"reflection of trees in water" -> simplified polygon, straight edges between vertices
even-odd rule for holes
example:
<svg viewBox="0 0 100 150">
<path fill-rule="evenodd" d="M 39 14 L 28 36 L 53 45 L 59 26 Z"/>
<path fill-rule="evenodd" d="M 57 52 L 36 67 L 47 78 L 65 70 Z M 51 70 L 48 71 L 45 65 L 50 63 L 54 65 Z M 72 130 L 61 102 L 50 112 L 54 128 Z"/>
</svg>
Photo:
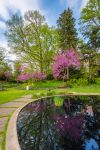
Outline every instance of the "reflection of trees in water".
<svg viewBox="0 0 100 150">
<path fill-rule="evenodd" d="M 81 143 L 82 143 L 81 140 L 81 136 L 83 124 L 84 118 L 83 116 L 69 117 L 68 115 L 67 119 L 65 115 L 61 116 L 57 115 L 59 116 L 56 116 L 55 121 L 55 123 L 56 121 L 55 126 L 58 130 L 58 131 L 60 134 L 63 140 L 62 141 L 62 145 L 64 148 L 65 149 L 71 150 L 76 148 L 76 150 L 80 149 Z"/>
<path fill-rule="evenodd" d="M 18 129 L 18 135 L 20 143 L 22 150 L 74 150 L 81 150 L 85 149 L 88 150 L 86 148 L 89 143 L 89 142 L 94 140 L 98 144 L 100 139 L 99 138 L 100 133 L 98 133 L 98 129 L 100 124 L 98 117 L 100 117 L 100 112 L 97 105 L 93 105 L 93 110 L 91 105 L 89 107 L 85 101 L 83 106 L 83 104 L 78 97 L 74 100 L 73 99 L 75 98 L 71 97 L 66 98 L 68 99 L 64 98 L 64 102 L 62 107 L 56 107 L 54 102 L 53 99 L 47 100 L 42 100 L 31 103 L 20 112 L 17 125 Z M 100 103 L 97 104 L 100 106 Z"/>
<path fill-rule="evenodd" d="M 60 136 L 60 138 L 61 142 L 60 142 L 63 149 L 66 150 L 71 150 L 75 149 L 77 150 L 81 148 L 82 141 L 81 140 L 82 126 L 83 128 L 84 117 L 82 115 L 81 111 L 82 107 L 80 101 L 79 103 L 76 101 L 72 101 L 72 98 L 68 98 L 64 100 L 63 107 L 63 112 L 62 114 L 59 109 L 62 109 L 58 107 L 56 109 L 56 114 L 54 119 L 55 121 L 55 127 Z M 59 112 L 61 113 L 57 113 Z"/>
<path fill-rule="evenodd" d="M 21 147 L 24 150 L 25 148 L 25 150 L 29 149 L 30 150 L 32 149 L 36 150 L 40 149 L 51 150 L 55 148 L 55 146 L 57 150 L 58 141 L 59 142 L 57 138 L 56 137 L 56 133 L 55 129 L 53 125 L 53 118 L 54 104 L 53 106 L 52 101 L 41 101 L 33 106 L 29 106 L 27 107 L 31 107 L 30 115 L 27 118 L 23 118 L 23 121 L 21 120 L 23 122 L 23 126 L 18 125 L 19 141 L 20 141 Z M 33 111 L 35 113 L 32 113 L 32 108 L 34 108 Z M 20 118 L 21 114 L 20 114 L 19 119 L 20 121 Z M 27 114 L 27 111 L 25 110 L 26 111 L 25 114 Z M 25 117 L 25 115 L 23 116 Z M 28 111 L 28 108 L 27 109 Z"/>
</svg>

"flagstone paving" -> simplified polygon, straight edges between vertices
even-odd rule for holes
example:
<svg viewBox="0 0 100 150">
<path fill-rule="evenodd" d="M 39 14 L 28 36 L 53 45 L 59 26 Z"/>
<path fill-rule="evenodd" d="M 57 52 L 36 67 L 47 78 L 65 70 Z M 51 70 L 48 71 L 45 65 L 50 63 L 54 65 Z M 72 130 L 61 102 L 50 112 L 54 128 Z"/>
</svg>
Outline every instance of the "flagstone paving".
<svg viewBox="0 0 100 150">
<path fill-rule="evenodd" d="M 11 113 L 12 112 L 17 109 L 15 108 L 8 108 L 4 107 L 6 108 L 0 108 L 0 117 L 7 116 L 9 116 Z"/>
<path fill-rule="evenodd" d="M 4 117 L 0 118 L 0 131 L 1 133 L 4 129 L 5 125 L 8 120 L 8 117 Z"/>
<path fill-rule="evenodd" d="M 4 133 L 5 126 L 7 123 L 8 119 L 12 112 L 13 112 L 18 108 L 24 105 L 24 104 L 32 101 L 32 96 L 31 95 L 27 95 L 25 96 L 24 96 L 20 98 L 15 100 L 16 101 L 5 103 L 6 104 L 1 104 L 0 107 L 0 132 L 3 133 Z M 1 147 L 3 139 L 3 134 L 0 134 L 0 150 L 1 150 Z"/>
<path fill-rule="evenodd" d="M 17 108 L 24 103 L 22 102 L 23 103 L 19 102 L 21 103 L 14 101 L 16 102 L 9 102 L 5 104 L 0 105 L 0 108 L 7 108 L 5 107 L 10 108 L 15 108 L 13 107 Z"/>
</svg>

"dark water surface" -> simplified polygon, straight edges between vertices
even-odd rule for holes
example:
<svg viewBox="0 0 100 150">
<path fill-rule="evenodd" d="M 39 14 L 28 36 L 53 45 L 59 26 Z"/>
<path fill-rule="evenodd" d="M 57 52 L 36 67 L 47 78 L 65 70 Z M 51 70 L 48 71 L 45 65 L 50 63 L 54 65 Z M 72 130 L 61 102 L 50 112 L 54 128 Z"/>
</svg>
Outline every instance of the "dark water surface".
<svg viewBox="0 0 100 150">
<path fill-rule="evenodd" d="M 100 150 L 100 96 L 65 96 L 61 97 L 55 97 L 43 99 L 33 102 L 24 107 L 19 114 L 17 122 L 17 129 L 19 142 L 22 150 Z"/>
</svg>

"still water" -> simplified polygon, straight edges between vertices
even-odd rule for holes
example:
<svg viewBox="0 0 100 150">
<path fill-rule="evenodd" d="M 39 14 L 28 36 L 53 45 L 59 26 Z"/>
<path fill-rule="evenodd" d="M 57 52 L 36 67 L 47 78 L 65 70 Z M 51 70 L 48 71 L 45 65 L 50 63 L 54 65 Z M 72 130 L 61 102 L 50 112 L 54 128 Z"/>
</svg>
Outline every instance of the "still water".
<svg viewBox="0 0 100 150">
<path fill-rule="evenodd" d="M 20 146 L 22 150 L 100 150 L 100 96 L 65 96 L 61 97 L 57 97 L 45 98 L 31 103 L 24 107 L 19 114 L 17 121 L 17 132 Z"/>
</svg>

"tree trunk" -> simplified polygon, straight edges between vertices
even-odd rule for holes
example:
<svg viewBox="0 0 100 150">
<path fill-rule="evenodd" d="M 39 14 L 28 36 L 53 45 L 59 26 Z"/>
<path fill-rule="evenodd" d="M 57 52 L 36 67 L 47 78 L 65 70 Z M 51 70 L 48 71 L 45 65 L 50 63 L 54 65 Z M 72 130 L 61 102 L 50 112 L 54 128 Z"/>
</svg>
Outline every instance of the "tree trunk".
<svg viewBox="0 0 100 150">
<path fill-rule="evenodd" d="M 40 70 L 42 74 L 43 71 L 43 64 L 41 60 L 40 65 Z"/>
<path fill-rule="evenodd" d="M 67 80 L 69 80 L 69 68 L 67 66 Z"/>
</svg>

